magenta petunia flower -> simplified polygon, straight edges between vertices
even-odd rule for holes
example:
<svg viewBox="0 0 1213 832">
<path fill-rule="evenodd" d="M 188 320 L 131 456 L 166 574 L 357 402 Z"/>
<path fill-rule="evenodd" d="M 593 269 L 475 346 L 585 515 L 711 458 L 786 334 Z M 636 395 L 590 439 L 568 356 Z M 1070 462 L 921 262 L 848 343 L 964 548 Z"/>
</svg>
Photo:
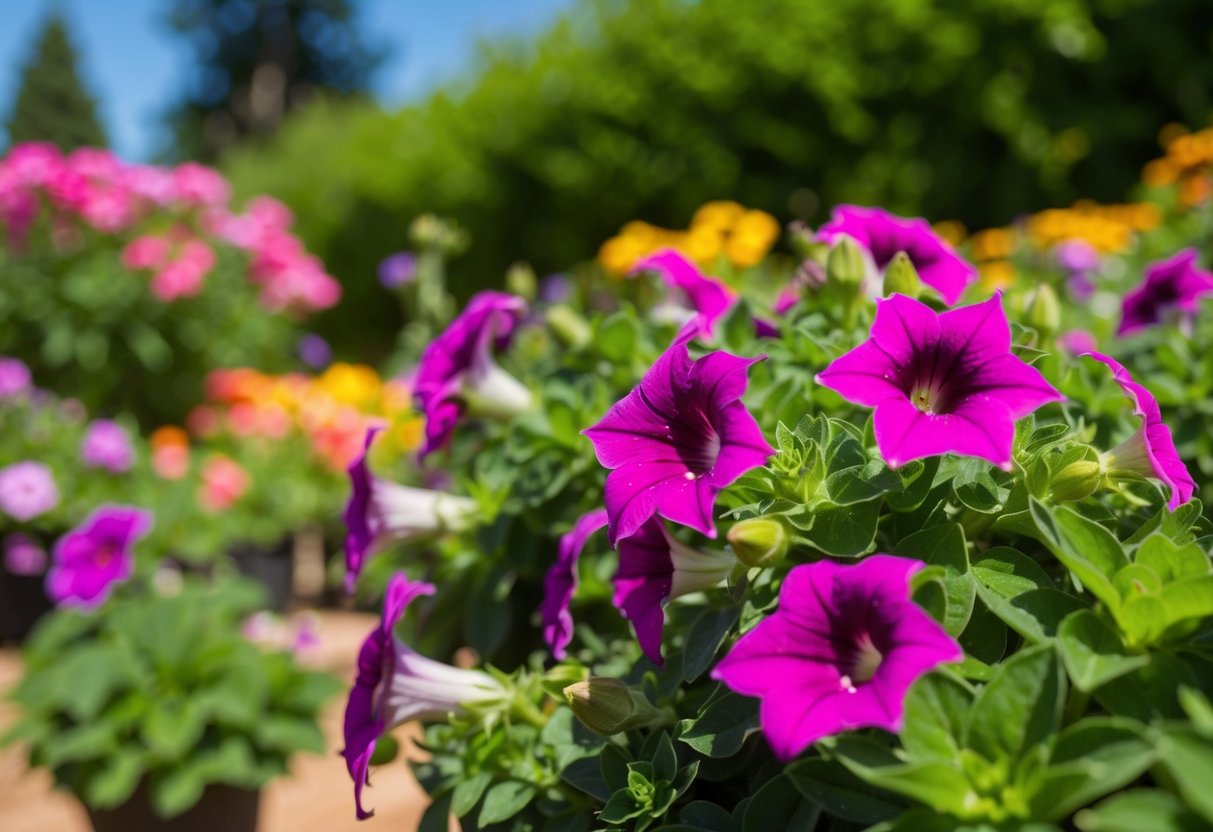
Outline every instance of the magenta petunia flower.
<svg viewBox="0 0 1213 832">
<path fill-rule="evenodd" d="M 925 220 L 903 218 L 875 208 L 841 204 L 833 210 L 831 220 L 818 230 L 817 239 L 830 243 L 840 235 L 848 235 L 871 255 L 875 269 L 882 272 L 898 252 L 905 252 L 913 264 L 923 283 L 935 289 L 948 305 L 954 304 L 978 275 L 976 268 L 959 256 L 948 243 L 936 234 Z"/>
<path fill-rule="evenodd" d="M 44 574 L 47 567 L 47 555 L 42 546 L 32 538 L 27 535 L 18 532 L 7 535 L 2 542 L 4 568 L 12 575 L 32 576 Z"/>
<path fill-rule="evenodd" d="M 346 549 L 346 589 L 351 592 L 367 556 L 375 549 L 391 541 L 408 540 L 446 532 L 467 529 L 474 518 L 477 507 L 475 500 L 438 491 L 408 487 L 372 476 L 367 463 L 367 453 L 381 427 L 375 426 L 367 429 L 362 454 L 347 468 L 351 484 L 351 495 L 345 507 L 343 518 L 347 528 Z"/>
<path fill-rule="evenodd" d="M 855 404 L 875 408 L 874 429 L 877 446 L 889 467 L 897 467 L 916 459 L 949 453 L 981 457 L 1009 471 L 1015 422 L 1048 402 L 1060 400 L 1062 396 L 1038 371 L 1011 353 L 1011 333 L 999 294 L 984 302 L 938 313 L 913 298 L 897 295 L 879 301 L 870 339 L 832 362 L 816 379 Z"/>
<path fill-rule="evenodd" d="M 763 436 L 758 424 L 740 400 L 746 389 L 748 367 L 760 359 L 746 359 L 718 350 L 692 362 L 685 341 L 677 340 L 653 365 L 635 389 L 611 408 L 600 422 L 583 432 L 592 440 L 599 463 L 611 470 L 605 482 L 605 504 L 610 519 L 609 538 L 612 545 L 636 532 L 654 513 L 715 538 L 713 507 L 717 494 L 747 471 L 762 466 L 774 450 Z"/>
<path fill-rule="evenodd" d="M 0 468 L 0 510 L 19 521 L 28 521 L 56 507 L 59 502 L 59 494 L 51 469 L 42 463 L 26 460 Z"/>
<path fill-rule="evenodd" d="M 1135 382 L 1125 367 L 1108 356 L 1093 351 L 1085 354 L 1112 369 L 1114 379 L 1134 405 L 1134 414 L 1142 419 L 1141 426 L 1132 436 L 1102 456 L 1103 469 L 1114 478 L 1117 471 L 1125 471 L 1162 481 L 1171 490 L 1167 508 L 1173 511 L 1191 499 L 1195 490 L 1195 482 L 1178 454 L 1169 427 L 1163 422 L 1159 406 L 1153 395 L 1143 386 Z"/>
<path fill-rule="evenodd" d="M 1197 252 L 1194 248 L 1188 248 L 1167 259 L 1147 266 L 1145 279 L 1139 287 L 1125 296 L 1122 303 L 1122 319 L 1118 328 L 1118 334 L 1125 335 L 1159 323 L 1174 310 L 1183 318 L 1190 317 L 1197 309 L 1199 298 L 1213 292 L 1213 274 L 1196 266 Z"/>
<path fill-rule="evenodd" d="M 902 728 L 904 699 L 911 684 L 938 665 L 963 660 L 963 650 L 933 618 L 911 600 L 909 578 L 924 566 L 923 562 L 876 553 L 850 566 L 824 561 L 793 567 L 782 584 L 778 609 L 741 638 L 712 671 L 712 676 L 739 694 L 761 698 L 760 717 L 762 729 L 777 757 L 786 762 L 823 737 L 862 727 L 876 727 L 897 733 Z"/>
<path fill-rule="evenodd" d="M 1056 339 L 1058 346 L 1075 356 L 1094 351 L 1098 345 L 1096 337 L 1087 330 L 1069 330 L 1058 335 Z"/>
<path fill-rule="evenodd" d="M 577 565 L 582 551 L 590 536 L 608 524 L 606 509 L 598 509 L 584 514 L 577 520 L 572 529 L 560 538 L 556 560 L 545 575 L 543 600 L 540 609 L 543 637 L 555 658 L 560 661 L 565 658 L 567 646 L 572 639 L 573 623 L 569 608 L 577 583 Z"/>
<path fill-rule="evenodd" d="M 528 410 L 531 403 L 531 393 L 526 387 L 499 367 L 493 359 L 493 352 L 507 347 L 518 324 L 526 313 L 527 305 L 523 299 L 499 292 L 485 291 L 474 296 L 465 309 L 423 352 L 415 376 L 414 395 L 426 418 L 425 440 L 420 452 L 422 458 L 448 443 L 458 421 L 465 412 L 491 417 L 506 418 Z"/>
<path fill-rule="evenodd" d="M 149 531 L 153 516 L 146 510 L 125 506 L 103 506 L 92 513 L 81 525 L 70 531 L 56 542 L 52 555 L 52 565 L 46 580 L 47 595 L 58 604 L 93 608 L 104 602 L 115 584 L 129 578 L 134 567 L 133 545 Z"/>
<path fill-rule="evenodd" d="M 342 753 L 354 785 L 357 818 L 363 821 L 374 813 L 364 810 L 361 799 L 364 786 L 369 783 L 369 767 L 378 737 L 392 728 L 407 721 L 445 719 L 451 714 L 461 712 L 463 704 L 504 697 L 503 687 L 487 673 L 456 668 L 419 655 L 394 635 L 393 630 L 410 602 L 419 596 L 434 594 L 434 587 L 427 583 L 410 581 L 403 573 L 396 573 L 387 586 L 381 623 L 365 639 L 359 653 L 356 679 L 348 698 L 344 719 L 344 748 Z"/>
<path fill-rule="evenodd" d="M 30 392 L 32 388 L 32 379 L 30 371 L 27 365 L 19 359 L 0 356 L 0 399 L 18 396 Z"/>
<path fill-rule="evenodd" d="M 671 289 L 681 293 L 694 310 L 692 321 L 695 335 L 709 339 L 713 338 L 715 322 L 725 316 L 736 301 L 736 294 L 724 284 L 703 274 L 695 264 L 675 249 L 663 249 L 640 260 L 633 266 L 632 275 L 642 271 L 653 271 L 659 274 Z"/>
<path fill-rule="evenodd" d="M 660 666 L 664 665 L 661 650 L 665 604 L 670 600 L 714 587 L 728 577 L 738 562 L 732 553 L 702 551 L 682 543 L 670 535 L 663 521 L 653 516 L 636 532 L 618 543 L 619 567 L 613 579 L 615 590 L 612 602 L 633 625 L 642 650 L 651 661 Z"/>
<path fill-rule="evenodd" d="M 80 449 L 81 460 L 88 467 L 103 468 L 113 473 L 122 473 L 130 470 L 134 463 L 134 449 L 127 431 L 120 425 L 110 420 L 94 420 L 88 427 Z"/>
</svg>

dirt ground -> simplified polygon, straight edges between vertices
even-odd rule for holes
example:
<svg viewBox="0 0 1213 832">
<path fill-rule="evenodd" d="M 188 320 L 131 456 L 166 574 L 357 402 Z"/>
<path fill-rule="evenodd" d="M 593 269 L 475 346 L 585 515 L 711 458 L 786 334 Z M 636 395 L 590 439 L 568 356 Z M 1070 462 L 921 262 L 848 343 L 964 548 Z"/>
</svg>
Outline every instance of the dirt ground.
<svg viewBox="0 0 1213 832">
<path fill-rule="evenodd" d="M 330 748 L 324 756 L 300 755 L 292 762 L 291 776 L 272 783 L 263 795 L 258 832 L 332 832 L 388 830 L 399 832 L 416 829 L 427 798 L 404 765 L 398 762 L 373 772 L 373 787 L 365 793 L 365 804 L 375 810 L 375 817 L 361 824 L 355 820 L 352 786 L 338 751 L 342 746 L 341 725 L 345 697 L 338 695 L 321 717 Z M 51 776 L 43 770 L 29 771 L 19 748 L 0 749 L 0 829 L 4 832 L 90 832 L 91 828 L 84 810 L 71 795 L 53 790 Z M 319 643 L 309 653 L 307 663 L 331 671 L 345 679 L 352 678 L 357 648 L 377 620 L 371 615 L 342 612 L 320 612 L 315 619 Z M 9 690 L 21 675 L 20 652 L 13 648 L 0 649 L 0 692 Z M 0 734 L 15 717 L 14 709 L 0 700 Z M 408 728 L 399 732 L 403 740 Z"/>
</svg>

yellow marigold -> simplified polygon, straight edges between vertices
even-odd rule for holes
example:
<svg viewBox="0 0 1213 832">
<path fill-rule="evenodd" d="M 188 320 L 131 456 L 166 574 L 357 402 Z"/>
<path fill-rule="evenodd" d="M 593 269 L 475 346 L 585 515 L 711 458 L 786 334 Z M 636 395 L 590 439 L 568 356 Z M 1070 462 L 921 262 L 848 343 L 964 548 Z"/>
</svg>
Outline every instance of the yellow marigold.
<svg viewBox="0 0 1213 832">
<path fill-rule="evenodd" d="M 1014 282 L 1015 274 L 1014 268 L 1008 260 L 995 260 L 978 265 L 982 288 L 988 290 L 994 290 L 1008 287 Z"/>
<path fill-rule="evenodd" d="M 1210 196 L 1210 183 L 1209 178 L 1205 173 L 1197 171 L 1184 177 L 1179 183 L 1179 197 L 1182 203 L 1188 206 L 1194 206 L 1203 202 Z"/>
<path fill-rule="evenodd" d="M 1162 218 L 1161 212 L 1156 204 L 1146 202 L 1133 204 L 1133 213 L 1130 224 L 1138 230 L 1143 231 L 1153 230 L 1161 224 Z"/>
<path fill-rule="evenodd" d="M 597 258 L 599 262 L 608 273 L 617 276 L 626 275 L 636 261 L 648 252 L 648 248 L 635 238 L 619 235 L 608 240 L 600 247 Z"/>
<path fill-rule="evenodd" d="M 974 233 L 969 241 L 974 258 L 978 260 L 990 260 L 1006 258 L 1010 255 L 1014 247 L 1014 238 L 1012 233 L 1009 229 L 1001 228 L 993 228 Z"/>
<path fill-rule="evenodd" d="M 337 401 L 361 407 L 368 405 L 378 398 L 381 385 L 379 377 L 375 370 L 368 366 L 337 362 L 330 366 L 317 381 L 317 386 Z"/>
<path fill-rule="evenodd" d="M 746 268 L 754 266 L 761 262 L 769 247 L 757 245 L 749 238 L 731 236 L 725 244 L 725 252 L 728 259 L 735 267 Z"/>
<path fill-rule="evenodd" d="M 736 202 L 725 200 L 707 202 L 699 208 L 692 217 L 691 224 L 692 229 L 703 226 L 722 230 L 729 230 L 745 214 L 745 208 Z"/>
<path fill-rule="evenodd" d="M 631 238 L 639 244 L 647 247 L 660 245 L 664 235 L 668 233 L 667 230 L 643 221 L 635 220 L 625 224 L 620 232 L 620 236 Z"/>
<path fill-rule="evenodd" d="M 412 452 L 420 446 L 424 436 L 424 419 L 419 416 L 400 421 L 393 431 L 398 447 L 405 452 Z"/>
<path fill-rule="evenodd" d="M 705 264 L 714 261 L 721 251 L 724 240 L 724 236 L 720 230 L 711 226 L 702 225 L 694 227 L 672 246 L 681 251 L 689 258 L 699 263 Z"/>
<path fill-rule="evenodd" d="M 967 230 L 964 224 L 956 220 L 945 220 L 937 222 L 933 226 L 934 232 L 942 238 L 954 246 L 958 246 L 965 241 L 967 234 Z"/>
</svg>

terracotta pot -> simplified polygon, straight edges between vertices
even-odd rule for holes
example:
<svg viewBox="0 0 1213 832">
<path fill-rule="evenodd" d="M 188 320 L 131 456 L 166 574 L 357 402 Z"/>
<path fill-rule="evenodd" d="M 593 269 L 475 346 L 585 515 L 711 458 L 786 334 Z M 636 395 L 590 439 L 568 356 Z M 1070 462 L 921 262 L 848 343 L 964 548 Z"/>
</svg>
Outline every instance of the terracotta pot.
<svg viewBox="0 0 1213 832">
<path fill-rule="evenodd" d="M 220 832 L 256 832 L 260 797 L 260 792 L 237 788 L 220 784 L 212 784 L 207 787 L 198 803 L 183 814 L 167 820 L 159 818 L 151 809 L 145 780 L 136 790 L 125 804 L 109 810 L 87 810 L 95 832 Z"/>
</svg>

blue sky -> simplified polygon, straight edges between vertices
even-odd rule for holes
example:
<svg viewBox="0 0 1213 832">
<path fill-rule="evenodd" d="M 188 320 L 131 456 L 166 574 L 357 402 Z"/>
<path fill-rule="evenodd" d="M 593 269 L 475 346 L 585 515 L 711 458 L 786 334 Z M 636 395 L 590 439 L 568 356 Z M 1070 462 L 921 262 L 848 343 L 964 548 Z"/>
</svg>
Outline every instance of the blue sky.
<svg viewBox="0 0 1213 832">
<path fill-rule="evenodd" d="M 185 83 L 190 54 L 160 21 L 170 0 L 4 0 L 0 30 L 0 120 L 8 116 L 22 67 L 47 9 L 57 4 L 67 10 L 81 58 L 83 71 L 101 105 L 101 115 L 115 150 L 129 159 L 145 159 L 157 149 L 159 117 Z M 478 39 L 528 34 L 543 28 L 559 11 L 573 5 L 574 0 L 360 0 L 364 30 L 393 48 L 379 78 L 375 93 L 388 106 L 411 101 L 469 66 Z"/>
</svg>

